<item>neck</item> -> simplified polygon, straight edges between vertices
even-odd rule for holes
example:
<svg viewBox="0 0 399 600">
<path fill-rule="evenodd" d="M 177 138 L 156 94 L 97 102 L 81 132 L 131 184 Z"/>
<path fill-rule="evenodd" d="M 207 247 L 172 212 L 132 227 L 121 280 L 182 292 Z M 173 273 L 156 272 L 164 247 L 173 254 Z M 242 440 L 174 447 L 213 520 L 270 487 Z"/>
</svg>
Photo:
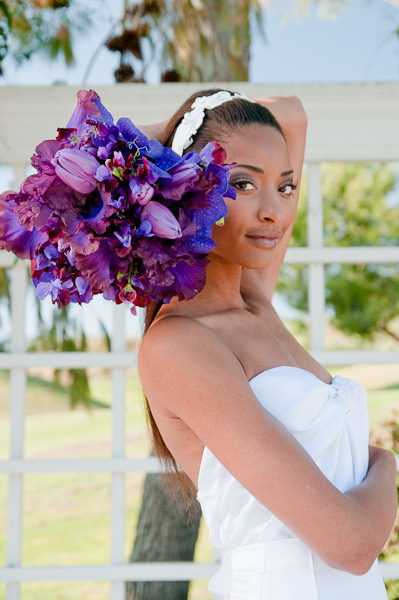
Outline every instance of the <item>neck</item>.
<svg viewBox="0 0 399 600">
<path fill-rule="evenodd" d="M 217 256 L 210 254 L 210 263 L 207 268 L 206 275 L 206 283 L 202 291 L 197 294 L 193 299 L 185 302 L 179 302 L 177 298 L 173 298 L 169 304 L 162 307 L 162 312 L 167 311 L 169 306 L 172 310 L 178 306 L 180 314 L 205 314 L 238 308 L 245 309 L 245 304 L 241 295 L 240 288 L 241 283 L 242 267 Z"/>
</svg>

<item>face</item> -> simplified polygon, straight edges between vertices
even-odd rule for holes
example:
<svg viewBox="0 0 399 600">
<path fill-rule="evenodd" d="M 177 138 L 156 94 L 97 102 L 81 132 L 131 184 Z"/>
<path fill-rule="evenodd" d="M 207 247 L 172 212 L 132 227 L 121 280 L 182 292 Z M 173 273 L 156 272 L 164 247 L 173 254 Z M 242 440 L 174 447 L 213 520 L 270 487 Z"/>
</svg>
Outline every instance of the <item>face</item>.
<svg viewBox="0 0 399 600">
<path fill-rule="evenodd" d="M 211 260 L 220 259 L 252 269 L 266 268 L 272 259 L 284 235 L 293 223 L 295 217 L 296 203 L 293 193 L 296 185 L 284 138 L 276 129 L 269 126 L 250 125 L 231 135 L 227 142 L 222 143 L 227 153 L 227 163 L 237 163 L 232 170 L 229 182 L 236 190 L 237 196 L 235 200 L 227 199 L 228 213 L 223 227 L 213 225 L 213 239 L 217 242 L 217 246 L 211 253 Z"/>
</svg>

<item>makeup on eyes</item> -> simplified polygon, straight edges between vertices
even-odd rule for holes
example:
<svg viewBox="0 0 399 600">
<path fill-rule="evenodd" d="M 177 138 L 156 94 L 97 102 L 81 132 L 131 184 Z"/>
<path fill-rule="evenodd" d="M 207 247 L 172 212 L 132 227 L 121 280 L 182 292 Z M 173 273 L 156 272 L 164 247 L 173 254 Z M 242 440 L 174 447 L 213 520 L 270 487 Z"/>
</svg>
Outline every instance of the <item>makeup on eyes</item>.
<svg viewBox="0 0 399 600">
<path fill-rule="evenodd" d="M 234 174 L 234 171 L 240 168 L 251 171 L 260 175 L 265 175 L 265 171 L 261 168 L 252 164 L 244 164 L 240 163 L 234 165 L 230 181 L 230 184 L 242 193 L 254 191 L 250 188 L 240 186 L 246 184 L 256 187 L 256 178 L 255 182 L 246 172 Z M 284 182 L 277 187 L 280 192 L 284 188 L 291 188 L 289 192 L 281 192 L 286 196 L 292 196 L 298 185 L 297 181 L 295 184 L 292 179 Z M 294 173 L 293 169 L 289 169 L 289 170 L 281 172 L 280 177 L 285 177 Z"/>
<path fill-rule="evenodd" d="M 233 176 L 230 181 L 230 185 L 237 188 L 240 192 L 251 191 L 244 188 L 238 187 L 242 184 L 249 184 L 255 186 L 255 182 L 251 180 L 251 178 L 247 176 L 237 175 L 236 179 Z M 278 189 L 280 190 L 283 188 L 290 187 L 291 191 L 287 193 L 283 192 L 286 195 L 290 195 L 298 188 L 298 183 L 294 183 L 293 181 L 288 181 L 281 184 Z"/>
<path fill-rule="evenodd" d="M 255 182 L 251 180 L 248 176 L 237 176 L 236 178 L 232 178 L 229 183 L 230 183 L 233 187 L 239 185 L 237 184 L 242 184 L 246 183 L 255 186 Z M 241 189 L 241 191 L 246 191 L 242 189 Z"/>
<path fill-rule="evenodd" d="M 285 195 L 290 195 L 297 189 L 298 185 L 298 183 L 290 182 L 286 182 L 282 184 L 279 189 L 286 187 L 290 187 L 291 188 L 291 192 L 288 194 Z"/>
</svg>

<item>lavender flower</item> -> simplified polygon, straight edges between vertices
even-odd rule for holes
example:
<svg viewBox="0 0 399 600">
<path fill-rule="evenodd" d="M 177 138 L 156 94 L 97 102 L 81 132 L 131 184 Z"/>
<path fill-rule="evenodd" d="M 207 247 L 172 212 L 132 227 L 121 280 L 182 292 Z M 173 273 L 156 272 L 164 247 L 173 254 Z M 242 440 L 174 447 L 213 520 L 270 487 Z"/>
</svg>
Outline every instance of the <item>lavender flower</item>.
<svg viewBox="0 0 399 600">
<path fill-rule="evenodd" d="M 180 226 L 173 214 L 168 208 L 156 201 L 149 201 L 144 207 L 141 213 L 141 219 L 147 221 L 151 224 L 151 233 L 161 238 L 174 239 L 182 236 L 182 234 Z"/>
<path fill-rule="evenodd" d="M 95 175 L 100 166 L 97 160 L 89 153 L 79 149 L 71 148 L 66 148 L 57 151 L 54 158 L 51 161 L 57 175 L 64 183 L 76 191 L 84 194 L 88 194 L 94 190 L 96 186 L 96 182 Z"/>
<path fill-rule="evenodd" d="M 13 252 L 18 258 L 31 258 L 31 273 L 37 295 L 41 300 L 48 296 L 61 307 L 71 302 L 89 302 L 96 293 L 116 303 L 131 303 L 135 306 L 146 306 L 154 300 L 168 301 L 175 295 L 181 300 L 191 298 L 204 287 L 208 253 L 216 246 L 211 236 L 212 225 L 228 213 L 223 197 L 235 197 L 234 189 L 228 185 L 230 165 L 225 165 L 225 152 L 217 143 L 210 143 L 198 154 L 192 151 L 181 157 L 155 140 L 148 140 L 129 119 L 123 118 L 115 124 L 96 92 L 80 90 L 77 106 L 66 128 L 60 128 L 56 140 L 47 140 L 38 145 L 31 160 L 38 173 L 26 179 L 18 192 L 6 192 L 0 195 L 0 247 Z"/>
</svg>

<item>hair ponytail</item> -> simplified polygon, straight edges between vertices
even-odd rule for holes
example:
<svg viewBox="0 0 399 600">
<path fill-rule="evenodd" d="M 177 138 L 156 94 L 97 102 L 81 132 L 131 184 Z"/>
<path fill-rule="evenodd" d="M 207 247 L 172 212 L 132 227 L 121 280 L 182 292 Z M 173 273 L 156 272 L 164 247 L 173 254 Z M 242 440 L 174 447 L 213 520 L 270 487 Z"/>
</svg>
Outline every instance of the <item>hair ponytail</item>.
<svg viewBox="0 0 399 600">
<path fill-rule="evenodd" d="M 168 490 L 170 491 L 178 507 L 180 508 L 178 493 L 179 492 L 188 513 L 192 513 L 193 500 L 195 499 L 196 491 L 195 487 L 190 479 L 184 472 L 180 470 L 176 461 L 163 439 L 161 433 L 153 416 L 147 397 L 144 395 L 145 414 L 148 428 L 150 432 L 153 448 L 161 464 L 165 469 L 162 475 L 166 482 Z M 144 331 L 143 336 L 145 335 L 163 304 L 161 301 L 151 303 L 146 309 L 145 314 Z"/>
</svg>

